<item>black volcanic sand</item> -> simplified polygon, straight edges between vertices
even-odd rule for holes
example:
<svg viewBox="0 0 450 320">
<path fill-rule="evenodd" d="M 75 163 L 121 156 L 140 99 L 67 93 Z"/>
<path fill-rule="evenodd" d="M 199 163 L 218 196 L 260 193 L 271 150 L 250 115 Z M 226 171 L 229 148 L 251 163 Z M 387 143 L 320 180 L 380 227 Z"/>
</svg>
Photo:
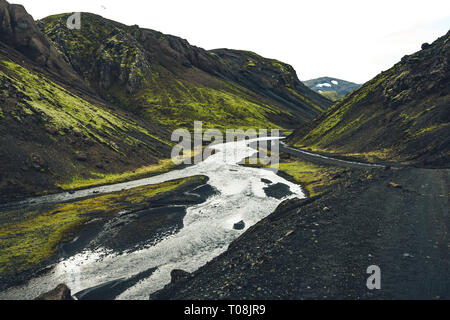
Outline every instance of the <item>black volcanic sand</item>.
<svg viewBox="0 0 450 320">
<path fill-rule="evenodd" d="M 230 245 L 228 250 L 192 274 L 183 282 L 170 284 L 158 292 L 151 295 L 152 299 L 450 299 L 449 273 L 450 269 L 448 228 L 449 224 L 449 169 L 423 169 L 407 167 L 400 169 L 351 169 L 350 174 L 341 176 L 340 183 L 321 196 L 304 200 L 294 199 L 283 202 L 274 213 L 252 227 Z M 366 286 L 367 268 L 372 265 L 381 267 L 381 290 L 369 291 Z M 398 187 L 388 186 L 393 181 Z"/>
<path fill-rule="evenodd" d="M 61 259 L 70 257 L 86 249 L 93 249 L 101 247 L 111 249 L 118 253 L 126 251 L 139 250 L 143 245 L 151 242 L 156 243 L 165 235 L 176 233 L 183 227 L 183 219 L 186 213 L 186 207 L 204 202 L 208 198 L 217 192 L 213 187 L 206 183 L 204 178 L 188 182 L 174 190 L 163 193 L 152 198 L 148 205 L 134 208 L 117 215 L 112 216 L 106 213 L 94 213 L 95 218 L 82 226 L 72 241 L 65 243 L 60 243 L 56 255 L 35 269 L 8 277 L 4 276 L 0 277 L 0 290 L 4 290 L 9 287 L 23 284 L 30 279 L 51 271 L 55 263 Z M 100 289 L 95 289 L 95 299 L 101 296 Z M 121 284 L 116 286 L 115 293 L 118 287 L 122 288 L 125 286 L 120 279 Z M 131 279 L 125 279 L 128 284 Z M 91 297 L 90 293 L 87 297 Z"/>
<path fill-rule="evenodd" d="M 65 257 L 70 256 L 86 248 L 94 249 L 100 247 L 112 249 L 116 252 L 121 252 L 129 250 L 137 250 L 141 248 L 143 244 L 155 243 L 162 239 L 164 236 L 178 232 L 183 226 L 183 220 L 186 213 L 186 207 L 204 202 L 208 198 L 216 193 L 216 190 L 208 184 L 189 183 L 179 189 L 165 193 L 159 196 L 154 197 L 149 205 L 144 208 L 137 208 L 133 210 L 129 210 L 112 218 L 92 222 L 92 226 L 84 229 L 74 241 L 60 245 L 60 257 Z"/>
</svg>

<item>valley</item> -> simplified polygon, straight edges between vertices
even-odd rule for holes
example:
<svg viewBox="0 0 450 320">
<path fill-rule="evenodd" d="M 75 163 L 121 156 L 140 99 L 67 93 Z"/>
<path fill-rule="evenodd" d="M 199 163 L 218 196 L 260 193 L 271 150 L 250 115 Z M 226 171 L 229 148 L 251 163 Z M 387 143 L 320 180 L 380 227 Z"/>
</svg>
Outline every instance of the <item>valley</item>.
<svg viewBox="0 0 450 320">
<path fill-rule="evenodd" d="M 35 20 L 23 6 L 0 0 L 0 300 L 29 300 L 51 296 L 54 288 L 66 290 L 55 299 L 100 300 L 441 300 L 450 299 L 449 275 L 450 117 L 450 31 L 400 60 L 362 85 L 329 76 L 301 82 L 292 65 L 251 51 L 225 48 L 203 50 L 183 38 L 135 25 L 127 25 L 92 13 L 80 12 L 80 28 L 67 28 L 67 21 L 73 13 L 60 13 Z M 369 267 L 381 269 L 381 288 L 374 290 L 367 285 Z M 173 156 L 181 136 L 190 148 L 181 158 Z M 219 142 L 229 130 L 242 130 L 243 136 Z M 248 135 L 249 129 L 276 135 Z"/>
</svg>

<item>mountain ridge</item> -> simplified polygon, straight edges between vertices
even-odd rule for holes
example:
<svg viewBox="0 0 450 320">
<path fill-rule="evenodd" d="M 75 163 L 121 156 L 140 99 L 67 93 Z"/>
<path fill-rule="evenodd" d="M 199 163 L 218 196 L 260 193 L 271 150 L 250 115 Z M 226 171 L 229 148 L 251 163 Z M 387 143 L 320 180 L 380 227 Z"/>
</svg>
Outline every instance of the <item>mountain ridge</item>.
<svg viewBox="0 0 450 320">
<path fill-rule="evenodd" d="M 383 72 L 338 102 L 311 122 L 296 130 L 288 139 L 290 143 L 302 148 L 342 155 L 349 155 L 371 160 L 388 160 L 418 165 L 437 166 L 449 166 L 450 134 L 449 93 L 450 72 L 449 68 L 450 50 L 450 31 L 431 44 L 424 44 L 422 50 L 407 56 L 388 70 Z"/>
<path fill-rule="evenodd" d="M 39 20 L 38 24 L 46 35 L 66 57 L 80 76 L 96 89 L 104 99 L 126 107 L 144 117 L 158 119 L 161 124 L 171 127 L 192 125 L 193 120 L 203 120 L 207 127 L 243 126 L 268 124 L 275 127 L 284 127 L 295 126 L 295 122 L 310 120 L 321 111 L 327 108 L 330 104 L 326 99 L 309 91 L 298 79 L 292 67 L 272 59 L 267 59 L 246 51 L 220 49 L 208 51 L 189 44 L 187 40 L 148 29 L 142 29 L 137 26 L 128 26 L 88 13 L 82 13 L 82 26 L 80 30 L 69 30 L 63 26 L 69 14 L 55 15 Z M 209 116 L 215 112 L 216 121 Z M 90 52 L 84 52 L 86 47 L 90 48 Z"/>
</svg>

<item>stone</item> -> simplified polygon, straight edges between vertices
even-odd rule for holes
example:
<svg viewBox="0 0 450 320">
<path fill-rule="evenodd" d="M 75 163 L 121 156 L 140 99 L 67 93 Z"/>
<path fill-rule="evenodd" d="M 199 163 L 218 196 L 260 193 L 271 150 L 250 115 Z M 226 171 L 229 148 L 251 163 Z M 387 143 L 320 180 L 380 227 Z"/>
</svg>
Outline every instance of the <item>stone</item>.
<svg viewBox="0 0 450 320">
<path fill-rule="evenodd" d="M 240 222 L 234 224 L 233 229 L 238 230 L 243 230 L 245 227 L 245 222 L 241 220 Z"/>
<path fill-rule="evenodd" d="M 175 269 L 171 271 L 171 283 L 176 283 L 181 281 L 187 278 L 190 274 L 190 273 L 183 270 L 177 269 Z"/>
<path fill-rule="evenodd" d="M 393 182 L 390 182 L 388 185 L 389 187 L 394 188 L 401 188 L 401 185 L 397 184 Z"/>
<path fill-rule="evenodd" d="M 64 284 L 59 284 L 56 288 L 48 292 L 42 294 L 33 300 L 75 300 L 71 295 L 71 290 Z"/>
</svg>

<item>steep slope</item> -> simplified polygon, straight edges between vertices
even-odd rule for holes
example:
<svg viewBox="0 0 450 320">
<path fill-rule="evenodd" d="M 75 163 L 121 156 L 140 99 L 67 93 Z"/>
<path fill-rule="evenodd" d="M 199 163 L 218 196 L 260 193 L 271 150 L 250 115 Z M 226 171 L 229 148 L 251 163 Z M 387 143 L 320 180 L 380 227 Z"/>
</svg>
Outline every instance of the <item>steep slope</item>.
<svg viewBox="0 0 450 320">
<path fill-rule="evenodd" d="M 304 81 L 303 82 L 307 87 L 314 91 L 319 93 L 324 96 L 333 101 L 336 101 L 353 91 L 360 87 L 362 85 L 340 79 L 328 77 L 321 77 L 315 79 Z"/>
<path fill-rule="evenodd" d="M 394 160 L 412 164 L 449 167 L 450 163 L 450 90 L 449 86 L 450 80 L 449 60 L 450 56 L 450 32 L 430 45 L 424 44 L 421 51 L 406 57 L 390 69 L 382 73 L 337 103 L 306 126 L 301 127 L 289 137 L 289 142 L 299 147 L 308 147 L 315 150 L 370 159 Z"/>
<path fill-rule="evenodd" d="M 30 15 L 26 11 L 22 5 L 10 4 L 4 0 L 0 0 L 0 38 L 2 42 L 14 48 L 40 66 L 56 75 L 73 80 L 80 80 L 75 72 L 63 59 L 56 49 L 39 29 Z"/>
<path fill-rule="evenodd" d="M 81 179 L 105 176 L 109 174 L 131 170 L 147 165 L 158 163 L 159 159 L 170 157 L 171 146 L 160 137 L 168 137 L 168 132 L 156 125 L 136 119 L 129 114 L 113 108 L 96 98 L 70 66 L 41 32 L 22 6 L 12 5 L 0 0 L 0 179 L 0 202 L 10 201 L 39 193 L 53 192 L 60 190 L 59 185 L 72 183 Z"/>
<path fill-rule="evenodd" d="M 207 51 L 189 44 L 186 40 L 135 26 L 128 26 L 88 13 L 81 13 L 81 30 L 70 30 L 65 26 L 69 13 L 48 17 L 38 22 L 40 27 L 81 77 L 106 100 L 125 107 L 146 119 L 152 119 L 169 128 L 192 126 L 194 120 L 204 120 L 204 127 L 278 127 L 291 128 L 299 121 L 303 122 L 311 119 L 329 106 L 330 102 L 319 95 L 312 92 L 299 81 L 292 67 L 278 61 L 264 58 L 249 52 L 229 50 L 219 50 Z"/>
</svg>

